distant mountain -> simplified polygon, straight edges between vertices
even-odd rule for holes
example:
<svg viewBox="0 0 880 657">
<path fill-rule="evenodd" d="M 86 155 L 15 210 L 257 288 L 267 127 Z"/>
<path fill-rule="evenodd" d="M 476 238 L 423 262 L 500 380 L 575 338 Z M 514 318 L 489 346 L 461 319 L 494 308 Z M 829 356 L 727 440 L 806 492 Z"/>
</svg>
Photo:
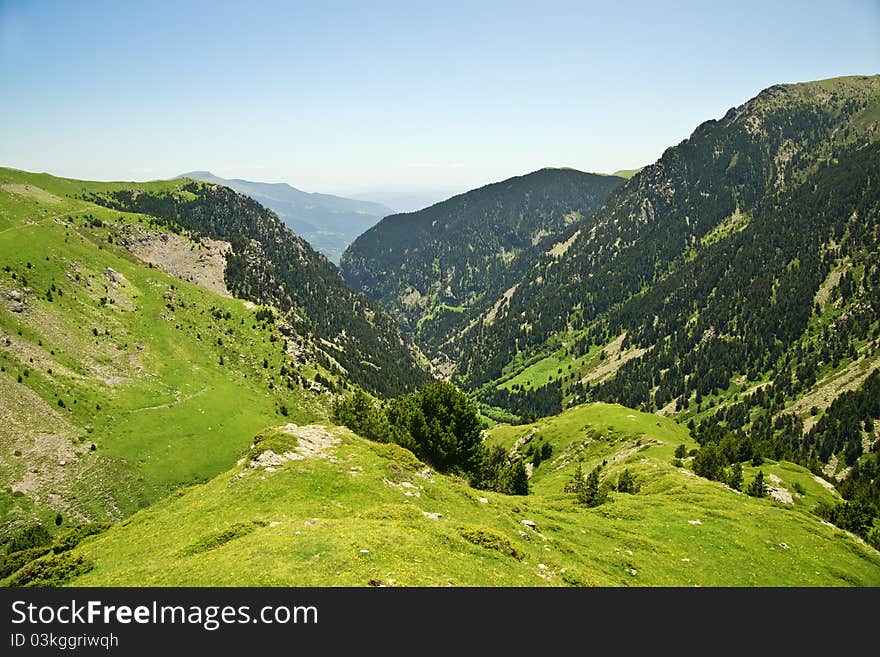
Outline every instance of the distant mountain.
<svg viewBox="0 0 880 657">
<path fill-rule="evenodd" d="M 393 192 L 377 191 L 351 194 L 350 197 L 367 201 L 375 202 L 394 209 L 395 213 L 414 212 L 428 207 L 461 192 L 463 190 L 434 190 L 421 192 Z"/>
<path fill-rule="evenodd" d="M 538 255 L 553 249 L 559 235 L 568 226 L 590 215 L 613 189 L 624 182 L 623 178 L 585 173 L 571 169 L 552 169 L 548 168 L 493 184 L 456 196 L 418 212 L 388 216 L 357 239 L 342 256 L 341 267 L 348 283 L 381 302 L 397 314 L 409 330 L 416 332 L 424 348 L 435 349 L 469 321 L 470 315 L 480 309 L 483 301 L 501 296 L 526 270 Z"/>
<path fill-rule="evenodd" d="M 616 171 L 611 175 L 624 178 L 628 180 L 641 171 L 645 167 L 637 167 L 639 168 L 628 169 L 624 169 Z"/>
<path fill-rule="evenodd" d="M 223 179 L 207 171 L 194 171 L 177 176 L 226 186 L 241 194 L 245 194 L 276 213 L 290 229 L 337 264 L 342 252 L 353 240 L 383 217 L 395 213 L 392 209 L 376 202 L 359 200 L 326 194 L 304 192 L 285 183 L 267 183 L 236 179 Z"/>
</svg>

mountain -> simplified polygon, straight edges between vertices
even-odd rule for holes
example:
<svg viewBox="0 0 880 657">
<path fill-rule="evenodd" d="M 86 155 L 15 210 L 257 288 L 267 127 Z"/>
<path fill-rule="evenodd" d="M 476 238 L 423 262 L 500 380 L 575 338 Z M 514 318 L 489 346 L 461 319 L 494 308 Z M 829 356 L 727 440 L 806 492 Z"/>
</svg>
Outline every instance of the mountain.
<svg viewBox="0 0 880 657">
<path fill-rule="evenodd" d="M 616 171 L 611 175 L 624 178 L 628 180 L 641 171 L 645 167 L 638 167 L 640 168 L 628 169 L 624 169 Z"/>
<path fill-rule="evenodd" d="M 483 403 L 522 415 L 555 413 L 567 405 L 598 399 L 673 415 L 694 423 L 697 436 L 719 446 L 725 439 L 732 452 L 795 461 L 840 481 L 850 500 L 880 508 L 877 423 L 880 411 L 874 400 L 880 379 L 880 192 L 873 180 L 880 164 L 880 76 L 861 76 L 771 87 L 720 119 L 705 122 L 688 138 L 611 193 L 601 210 L 568 228 L 569 248 L 560 257 L 540 256 L 499 303 L 444 347 L 459 382 L 476 390 Z"/>
<path fill-rule="evenodd" d="M 418 211 L 459 193 L 460 190 L 449 190 L 445 191 L 435 190 L 436 191 L 413 192 L 387 192 L 379 191 L 350 194 L 352 198 L 379 203 L 395 210 L 386 214 L 392 214 Z"/>
<path fill-rule="evenodd" d="M 120 520 L 183 485 L 208 480 L 228 467 L 257 431 L 282 421 L 305 423 L 327 419 L 330 393 L 356 385 L 391 396 L 429 380 L 394 321 L 371 301 L 348 290 L 335 267 L 287 229 L 273 213 L 227 188 L 188 180 L 141 183 L 94 183 L 0 168 L 0 464 L 0 542 L 22 522 L 37 519 L 46 527 L 65 529 L 86 521 Z"/>
<path fill-rule="evenodd" d="M 610 191 L 623 182 L 620 178 L 584 173 L 570 169 L 544 169 L 496 183 L 456 196 L 418 212 L 388 216 L 353 242 L 342 256 L 341 268 L 349 284 L 392 309 L 400 318 L 406 328 L 416 333 L 423 348 L 433 352 L 470 321 L 475 310 L 487 299 L 495 300 L 524 274 L 540 253 L 565 248 L 556 241 L 566 227 L 590 215 L 604 200 Z"/>
<path fill-rule="evenodd" d="M 270 466 L 249 455 L 218 476 L 151 507 L 66 552 L 45 558 L 43 568 L 26 567 L 13 577 L 13 583 L 26 582 L 66 565 L 64 582 L 77 586 L 557 586 L 873 586 L 880 584 L 880 554 L 851 535 L 823 523 L 809 510 L 818 503 L 831 503 L 837 496 L 804 468 L 782 463 L 765 463 L 762 473 L 775 478 L 770 497 L 754 498 L 694 475 L 671 463 L 676 447 L 695 448 L 685 428 L 672 421 L 614 405 L 590 404 L 529 426 L 496 428 L 488 433 L 487 441 L 513 453 L 524 453 L 533 442 L 548 446 L 552 454 L 533 469 L 528 497 L 471 490 L 460 478 L 440 474 L 397 445 L 370 442 L 345 429 L 320 425 L 279 427 L 277 432 L 292 445 L 290 458 Z M 604 504 L 588 509 L 566 490 L 581 463 L 588 471 L 603 463 L 602 486 L 614 486 L 629 475 L 634 483 L 623 492 L 610 490 Z M 746 481 L 757 478 L 758 469 L 746 467 Z"/>
<path fill-rule="evenodd" d="M 189 180 L 99 184 L 0 168 L 0 586 L 119 585 L 576 586 L 880 586 L 880 189 L 880 75 L 772 86 L 695 131 L 629 180 L 548 169 L 461 195 L 420 212 L 388 218 L 353 245 L 342 264 L 395 313 L 347 287 L 339 270 L 257 202 L 218 184 Z M 430 355 L 454 383 L 431 381 L 422 352 Z"/>
<path fill-rule="evenodd" d="M 237 179 L 224 179 L 205 171 L 195 171 L 177 176 L 225 186 L 250 197 L 276 213 L 288 227 L 337 264 L 341 253 L 354 239 L 386 215 L 393 214 L 393 210 L 379 203 L 352 199 L 326 194 L 304 192 L 285 183 L 266 183 Z"/>
</svg>

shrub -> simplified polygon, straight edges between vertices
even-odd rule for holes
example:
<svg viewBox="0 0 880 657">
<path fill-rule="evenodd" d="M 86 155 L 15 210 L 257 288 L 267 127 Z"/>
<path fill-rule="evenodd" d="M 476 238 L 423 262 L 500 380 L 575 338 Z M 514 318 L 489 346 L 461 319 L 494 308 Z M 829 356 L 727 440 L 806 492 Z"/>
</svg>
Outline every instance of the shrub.
<svg viewBox="0 0 880 657">
<path fill-rule="evenodd" d="M 408 435 L 412 445 L 404 444 L 418 456 L 443 472 L 474 473 L 480 463 L 482 444 L 480 419 L 476 408 L 467 395 L 448 382 L 430 383 L 417 392 L 394 400 L 388 412 L 390 422 Z"/>
<path fill-rule="evenodd" d="M 871 527 L 866 536 L 867 543 L 876 549 L 880 551 L 880 528 L 876 527 Z"/>
<path fill-rule="evenodd" d="M 55 541 L 52 546 L 52 550 L 57 554 L 68 551 L 74 548 L 85 538 L 102 532 L 109 528 L 112 524 L 106 523 L 89 523 L 80 525 L 61 534 Z"/>
<path fill-rule="evenodd" d="M 467 541 L 484 548 L 498 551 L 503 554 L 511 556 L 516 559 L 522 559 L 524 555 L 514 547 L 507 537 L 491 529 L 479 527 L 463 527 L 459 529 L 459 534 Z"/>
<path fill-rule="evenodd" d="M 572 478 L 565 488 L 565 492 L 571 492 L 575 493 L 579 502 L 589 507 L 595 507 L 604 503 L 607 499 L 607 491 L 601 488 L 600 473 L 603 466 L 601 464 L 595 467 L 585 479 L 582 468 L 579 462 Z"/>
<path fill-rule="evenodd" d="M 504 448 L 498 445 L 482 448 L 480 464 L 470 478 L 470 485 L 476 488 L 509 494 L 522 495 L 528 494 L 528 479 L 523 460 L 510 461 Z"/>
<path fill-rule="evenodd" d="M 350 396 L 340 396 L 335 399 L 331 408 L 332 419 L 338 424 L 346 426 L 355 433 L 368 439 L 380 442 L 392 442 L 394 438 L 394 433 L 386 413 L 383 409 L 373 402 L 371 398 L 362 391 L 357 390 Z"/>
<path fill-rule="evenodd" d="M 61 554 L 46 557 L 27 563 L 9 578 L 8 584 L 13 587 L 53 587 L 62 585 L 75 577 L 87 572 L 93 568 L 93 563 L 80 555 L 65 552 Z"/>
<path fill-rule="evenodd" d="M 735 490 L 741 490 L 743 479 L 743 468 L 740 462 L 736 462 L 731 467 L 727 477 L 727 484 Z"/>
<path fill-rule="evenodd" d="M 7 544 L 7 553 L 15 552 L 49 544 L 51 541 L 51 536 L 48 530 L 41 524 L 33 522 L 19 526 L 13 529 L 10 533 Z"/>
<path fill-rule="evenodd" d="M 719 481 L 723 479 L 725 464 L 725 459 L 718 445 L 711 442 L 702 446 L 694 458 L 693 463 L 693 467 L 695 474 L 711 480 Z"/>
<path fill-rule="evenodd" d="M 640 490 L 640 486 L 637 482 L 634 476 L 629 469 L 625 469 L 618 477 L 616 488 L 617 491 L 623 493 L 635 494 Z"/>
<path fill-rule="evenodd" d="M 7 555 L 0 555 L 0 580 L 17 571 L 26 564 L 44 555 L 49 552 L 50 548 L 46 546 L 42 546 L 18 551 Z"/>
<path fill-rule="evenodd" d="M 686 457 L 687 453 L 687 449 L 684 444 L 680 444 L 675 450 L 674 455 L 676 459 L 682 459 Z"/>
</svg>

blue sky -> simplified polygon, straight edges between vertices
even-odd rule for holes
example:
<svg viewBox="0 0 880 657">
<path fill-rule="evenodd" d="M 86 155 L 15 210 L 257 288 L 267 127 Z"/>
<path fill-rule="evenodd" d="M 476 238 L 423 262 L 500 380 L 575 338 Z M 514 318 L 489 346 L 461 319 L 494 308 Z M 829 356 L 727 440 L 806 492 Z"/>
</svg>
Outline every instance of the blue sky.
<svg viewBox="0 0 880 657">
<path fill-rule="evenodd" d="M 259 2 L 161 2 L 0 0 L 0 165 L 91 179 L 155 179 L 204 168 L 222 176 L 288 182 L 305 190 L 351 194 L 376 190 L 463 190 L 546 166 L 566 166 L 607 173 L 652 162 L 706 119 L 717 118 L 769 85 L 844 75 L 880 73 L 880 2 L 876 0 L 689 2 L 415 2 Z"/>
</svg>

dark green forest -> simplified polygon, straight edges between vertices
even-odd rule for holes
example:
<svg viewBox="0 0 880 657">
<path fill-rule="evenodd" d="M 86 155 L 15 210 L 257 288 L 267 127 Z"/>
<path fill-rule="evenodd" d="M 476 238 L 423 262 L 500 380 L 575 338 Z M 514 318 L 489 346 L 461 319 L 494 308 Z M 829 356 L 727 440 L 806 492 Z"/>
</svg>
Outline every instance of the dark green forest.
<svg viewBox="0 0 880 657">
<path fill-rule="evenodd" d="M 276 215 L 248 197 L 240 195 L 225 187 L 196 182 L 182 184 L 182 194 L 157 194 L 124 190 L 106 194 L 90 194 L 86 200 L 119 210 L 148 214 L 166 221 L 167 226 L 188 231 L 196 238 L 203 236 L 230 242 L 233 249 L 227 254 L 226 283 L 233 295 L 261 304 L 270 304 L 278 308 L 299 335 L 312 340 L 314 356 L 330 371 L 337 370 L 334 360 L 340 364 L 351 381 L 379 394 L 394 395 L 411 390 L 429 381 L 429 376 L 419 363 L 411 340 L 401 333 L 393 319 L 376 303 L 348 288 L 336 267 L 288 229 Z"/>
<path fill-rule="evenodd" d="M 544 169 L 472 190 L 417 212 L 389 216 L 355 240 L 342 257 L 341 266 L 348 283 L 394 311 L 406 329 L 417 334 L 420 346 L 429 353 L 434 353 L 521 277 L 538 256 L 551 248 L 571 223 L 592 214 L 613 190 L 623 182 L 622 178 L 584 173 L 570 169 Z"/>
</svg>

